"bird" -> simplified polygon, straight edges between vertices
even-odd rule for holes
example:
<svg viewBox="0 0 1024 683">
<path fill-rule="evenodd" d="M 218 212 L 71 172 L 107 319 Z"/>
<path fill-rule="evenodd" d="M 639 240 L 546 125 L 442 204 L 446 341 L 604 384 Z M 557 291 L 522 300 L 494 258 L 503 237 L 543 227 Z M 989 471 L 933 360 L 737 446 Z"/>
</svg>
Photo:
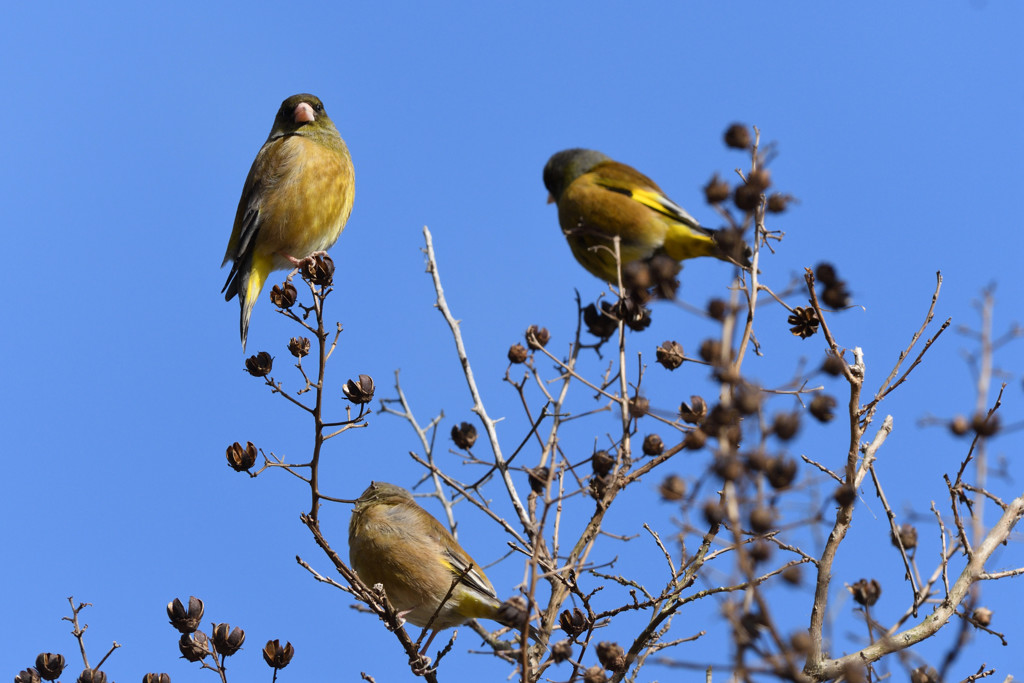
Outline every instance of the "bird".
<svg viewBox="0 0 1024 683">
<path fill-rule="evenodd" d="M 548 203 L 556 203 L 560 225 L 575 258 L 590 273 L 614 286 L 618 281 L 618 270 L 614 254 L 613 238 L 619 236 L 622 266 L 664 254 L 677 262 L 695 257 L 710 256 L 745 266 L 749 265 L 748 255 L 742 254 L 737 261 L 722 244 L 721 232 L 704 228 L 685 210 L 666 196 L 654 181 L 628 165 L 615 161 L 596 150 L 573 148 L 553 154 L 544 167 L 543 182 L 549 193 Z"/>
<path fill-rule="evenodd" d="M 422 629 L 430 625 L 432 632 L 423 649 L 425 653 L 436 632 L 462 624 L 473 618 L 489 619 L 522 630 L 526 614 L 508 602 L 502 604 L 485 573 L 438 520 L 416 503 L 409 491 L 393 484 L 373 481 L 355 502 L 349 528 L 350 562 L 361 580 L 368 586 L 383 585 L 386 596 L 402 618 Z M 537 641 L 542 642 L 540 633 L 532 626 L 528 626 L 528 634 Z"/>
<path fill-rule="evenodd" d="M 354 197 L 354 172 L 349 150 L 319 98 L 310 94 L 296 94 L 283 101 L 276 115 L 270 134 L 256 156 L 246 178 L 238 205 L 231 235 L 222 265 L 232 264 L 223 291 L 227 302 L 237 295 L 241 309 L 240 334 L 244 352 L 252 309 L 270 272 L 298 266 L 307 258 L 323 253 L 337 241 L 351 213 Z"/>
</svg>

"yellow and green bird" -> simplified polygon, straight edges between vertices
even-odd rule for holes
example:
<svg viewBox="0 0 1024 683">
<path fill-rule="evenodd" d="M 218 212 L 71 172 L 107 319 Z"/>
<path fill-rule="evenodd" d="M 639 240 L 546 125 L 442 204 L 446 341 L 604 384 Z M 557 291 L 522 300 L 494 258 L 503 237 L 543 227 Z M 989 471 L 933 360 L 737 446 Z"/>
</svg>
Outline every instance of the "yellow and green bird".
<svg viewBox="0 0 1024 683">
<path fill-rule="evenodd" d="M 241 306 L 240 333 L 244 351 L 252 308 L 271 272 L 294 267 L 310 256 L 322 253 L 337 241 L 350 215 L 354 198 L 354 171 L 349 151 L 319 98 L 310 94 L 297 94 L 283 100 L 269 136 L 256 156 L 244 184 L 222 267 L 231 261 L 232 266 L 223 290 L 228 301 L 237 295 Z"/>
<path fill-rule="evenodd" d="M 618 281 L 613 239 L 619 236 L 622 265 L 664 254 L 677 261 L 704 256 L 711 256 L 734 263 L 719 245 L 718 232 L 703 227 L 681 207 L 673 201 L 649 178 L 630 166 L 614 161 L 598 151 L 577 148 L 560 151 L 551 157 L 544 168 L 543 181 L 549 192 L 549 201 L 557 204 L 560 226 L 577 261 L 592 274 L 612 284 Z M 742 257 L 739 265 L 747 265 L 746 258 Z"/>
</svg>

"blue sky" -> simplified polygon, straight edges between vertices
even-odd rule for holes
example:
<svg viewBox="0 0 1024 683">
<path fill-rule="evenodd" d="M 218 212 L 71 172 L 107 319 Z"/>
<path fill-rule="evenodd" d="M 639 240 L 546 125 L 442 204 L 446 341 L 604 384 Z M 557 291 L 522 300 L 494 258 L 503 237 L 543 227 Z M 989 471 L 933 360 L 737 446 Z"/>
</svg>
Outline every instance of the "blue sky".
<svg viewBox="0 0 1024 683">
<path fill-rule="evenodd" d="M 23 3 L 6 10 L 0 49 L 5 138 L 0 197 L 9 252 L 19 265 L 0 342 L 7 386 L 2 435 L 4 580 L 3 675 L 12 677 L 41 651 L 76 652 L 64 621 L 67 595 L 96 604 L 85 617 L 93 662 L 115 639 L 123 645 L 106 668 L 119 681 L 165 670 L 177 681 L 200 677 L 180 659 L 162 609 L 173 597 L 201 596 L 210 619 L 247 628 L 247 650 L 230 664 L 236 681 L 270 676 L 257 653 L 268 637 L 292 640 L 298 653 L 281 680 L 355 679 L 362 670 L 388 681 L 411 678 L 392 636 L 295 565 L 295 554 L 329 570 L 298 519 L 307 495 L 291 478 L 268 476 L 251 481 L 224 466 L 224 447 L 240 439 L 298 460 L 307 452 L 310 426 L 243 372 L 235 306 L 218 295 L 226 273 L 219 268 L 243 180 L 283 98 L 300 91 L 319 94 L 350 148 L 356 169 L 356 208 L 333 254 L 339 270 L 329 313 L 346 328 L 328 382 L 368 373 L 388 398 L 396 369 L 422 423 L 444 410 L 443 431 L 472 415 L 450 336 L 436 310 L 421 251 L 423 224 L 432 229 L 444 283 L 492 415 L 505 416 L 506 449 L 522 440 L 524 418 L 504 377 L 506 350 L 530 323 L 547 326 L 562 353 L 574 325 L 574 288 L 593 301 L 603 286 L 572 261 L 540 179 L 549 154 L 571 146 L 592 147 L 644 171 L 703 223 L 717 225 L 699 190 L 713 171 L 725 175 L 746 162 L 721 144 L 721 132 L 734 120 L 756 125 L 779 149 L 771 167 L 777 187 L 801 202 L 769 225 L 787 236 L 761 269 L 774 288 L 823 259 L 834 263 L 862 307 L 834 317 L 841 345 L 865 348 L 870 386 L 877 386 L 923 317 L 939 270 L 945 279 L 936 318 L 976 326 L 973 303 L 984 286 L 997 282 L 996 332 L 1021 319 L 1019 180 L 1024 173 L 1019 2 L 893 3 L 647 3 L 394 4 L 388 11 L 358 3 L 328 3 L 317 9 L 266 3 L 79 6 Z M 940 473 L 954 473 L 965 446 L 939 429 L 919 429 L 919 418 L 973 410 L 972 378 L 960 355 L 972 342 L 949 331 L 909 384 L 883 406 L 897 421 L 879 466 L 896 510 L 949 504 Z M 409 486 L 420 473 L 406 453 L 419 447 L 411 428 L 394 417 L 375 414 L 369 427 L 339 439 L 326 472 L 332 496 L 354 497 L 374 478 Z M 835 588 L 874 572 L 886 575 L 892 621 L 906 600 L 898 555 L 879 546 L 885 515 L 867 488 Z M 767 356 L 746 366 L 765 385 L 785 383 L 802 357 L 815 364 L 825 349 L 820 336 L 802 343 L 785 332 L 785 316 L 774 309 L 760 318 Z M 682 309 L 662 304 L 649 331 L 630 337 L 631 349 L 649 355 L 666 338 L 692 349 L 714 328 Z M 1023 630 L 997 607 L 993 628 L 1008 633 L 1012 648 L 983 637 L 955 672 L 962 678 L 983 662 L 1014 674 Z M 288 380 L 285 342 L 296 333 L 263 299 L 255 306 L 249 350 L 270 349 Z M 681 299 L 698 307 L 727 291 L 729 268 L 711 261 L 686 264 Z M 698 367 L 671 374 L 650 369 L 648 390 L 664 411 L 707 386 Z M 467 508 L 460 527 L 465 546 L 485 564 L 502 557 L 503 542 Z M 841 429 L 809 425 L 793 451 L 837 463 L 845 438 Z M 463 628 L 448 675 L 503 675 Z M 648 518 L 667 525 L 675 509 L 624 502 L 609 530 L 632 535 Z M 996 356 L 1008 376 L 1004 422 L 1021 421 L 1020 344 Z M 1020 431 L 993 440 L 990 454 L 1010 458 L 1011 481 L 993 484 L 1006 499 L 1019 492 Z M 984 601 L 1003 606 L 1023 598 L 1020 582 L 985 585 Z M 324 531 L 344 553 L 348 509 L 325 511 Z M 838 611 L 836 650 L 851 650 L 864 626 Z M 573 435 L 582 454 L 613 424 L 595 420 Z M 488 570 L 499 589 L 515 585 L 522 569 L 507 562 Z M 998 569 L 1024 565 L 1019 545 L 1010 544 L 997 559 Z M 670 654 L 699 661 L 708 648 L 682 646 Z M 693 479 L 704 463 L 696 460 L 669 468 Z M 672 678 L 673 672 L 650 665 L 642 679 Z M 637 487 L 653 498 L 658 475 Z"/>
</svg>

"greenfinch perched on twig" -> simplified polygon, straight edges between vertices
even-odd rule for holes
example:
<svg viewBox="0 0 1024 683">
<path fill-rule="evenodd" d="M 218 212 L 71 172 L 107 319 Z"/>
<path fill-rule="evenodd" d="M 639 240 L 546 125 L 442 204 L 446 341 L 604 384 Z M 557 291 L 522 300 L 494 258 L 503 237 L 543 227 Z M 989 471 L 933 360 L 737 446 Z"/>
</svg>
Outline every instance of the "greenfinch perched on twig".
<svg viewBox="0 0 1024 683">
<path fill-rule="evenodd" d="M 389 600 L 402 617 L 418 627 L 430 627 L 433 632 L 423 648 L 424 652 L 438 631 L 462 624 L 473 618 L 485 618 L 521 630 L 527 620 L 525 612 L 509 602 L 502 604 L 481 566 L 473 560 L 439 521 L 415 502 L 413 496 L 403 488 L 383 482 L 373 482 L 355 502 L 349 528 L 350 562 L 362 581 L 369 586 L 382 584 Z M 540 643 L 539 633 L 530 625 L 528 633 Z"/>
<path fill-rule="evenodd" d="M 560 225 L 576 260 L 592 274 L 614 285 L 619 279 L 612 240 L 619 236 L 622 266 L 663 254 L 677 261 L 704 256 L 710 256 L 744 265 L 748 263 L 741 243 L 738 262 L 729 256 L 719 243 L 719 233 L 703 227 L 681 207 L 670 199 L 651 179 L 629 166 L 612 160 L 598 151 L 577 148 L 560 151 L 550 158 L 543 171 L 543 181 L 549 192 L 549 201 L 557 204 Z"/>
<path fill-rule="evenodd" d="M 297 266 L 306 258 L 323 252 L 337 241 L 350 215 L 354 197 L 354 172 L 349 152 L 337 129 L 328 116 L 320 99 L 310 94 L 297 94 L 283 100 L 269 136 L 257 155 L 246 178 L 237 209 L 232 232 L 222 266 L 231 261 L 232 266 L 223 290 L 226 301 L 238 296 L 241 309 L 240 332 L 244 351 L 252 308 L 271 272 Z"/>
</svg>

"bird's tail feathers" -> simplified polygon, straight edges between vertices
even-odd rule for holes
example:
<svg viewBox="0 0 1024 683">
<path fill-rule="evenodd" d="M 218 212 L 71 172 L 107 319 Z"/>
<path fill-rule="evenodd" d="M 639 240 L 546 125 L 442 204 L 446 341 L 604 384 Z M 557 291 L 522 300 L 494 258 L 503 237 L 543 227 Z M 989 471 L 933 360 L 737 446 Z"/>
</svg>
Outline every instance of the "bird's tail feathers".
<svg viewBox="0 0 1024 683">
<path fill-rule="evenodd" d="M 248 328 L 253 307 L 261 292 L 272 266 L 272 259 L 268 257 L 254 257 L 248 269 L 240 269 L 235 281 L 235 291 L 238 292 L 241 310 L 240 321 L 240 334 L 244 352 L 246 345 Z"/>
</svg>

